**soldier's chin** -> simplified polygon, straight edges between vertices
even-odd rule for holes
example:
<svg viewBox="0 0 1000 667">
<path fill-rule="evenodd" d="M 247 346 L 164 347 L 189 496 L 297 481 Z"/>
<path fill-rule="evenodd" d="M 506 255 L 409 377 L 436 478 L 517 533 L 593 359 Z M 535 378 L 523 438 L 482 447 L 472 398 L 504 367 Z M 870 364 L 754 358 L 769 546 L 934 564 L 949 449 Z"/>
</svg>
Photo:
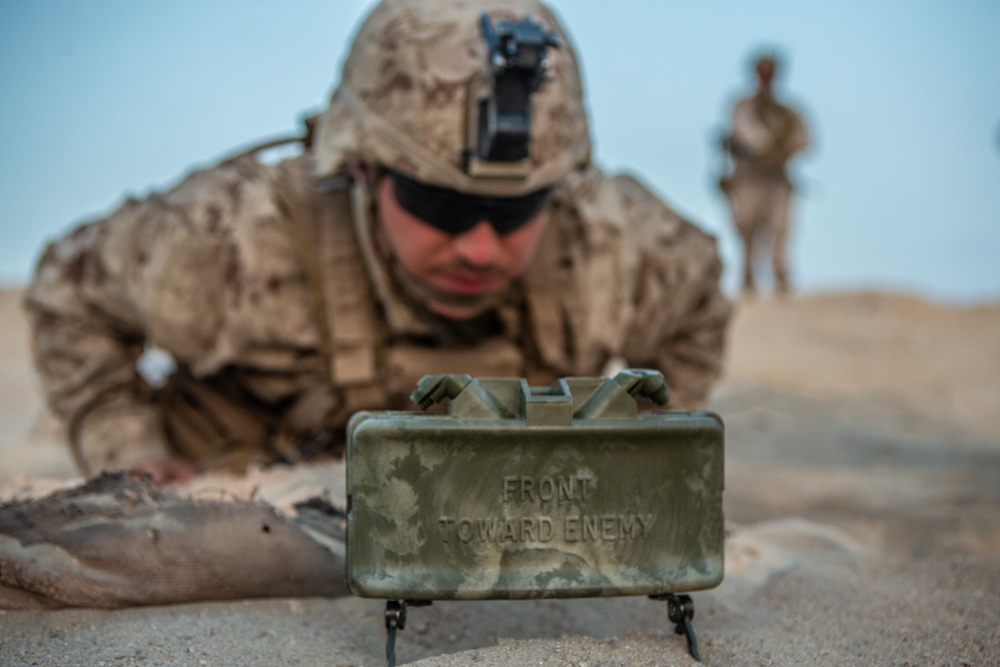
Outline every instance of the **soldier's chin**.
<svg viewBox="0 0 1000 667">
<path fill-rule="evenodd" d="M 508 292 L 509 284 L 498 290 L 474 294 L 465 294 L 443 289 L 418 278 L 406 271 L 400 262 L 391 261 L 389 268 L 395 283 L 409 300 L 419 304 L 431 313 L 448 319 L 461 320 L 471 319 L 495 307 L 504 300 Z"/>
<path fill-rule="evenodd" d="M 436 301 L 427 301 L 425 304 L 426 308 L 435 314 L 449 319 L 460 320 L 464 320 L 471 319 L 479 315 L 488 310 L 490 306 L 494 305 L 495 301 L 485 305 L 457 305 L 449 303 L 444 303 Z"/>
<path fill-rule="evenodd" d="M 428 310 L 435 314 L 449 319 L 462 320 L 471 319 L 495 307 L 503 300 L 506 290 L 492 291 L 473 295 L 456 293 L 433 287 L 425 283 L 420 283 L 419 287 L 421 299 Z"/>
</svg>

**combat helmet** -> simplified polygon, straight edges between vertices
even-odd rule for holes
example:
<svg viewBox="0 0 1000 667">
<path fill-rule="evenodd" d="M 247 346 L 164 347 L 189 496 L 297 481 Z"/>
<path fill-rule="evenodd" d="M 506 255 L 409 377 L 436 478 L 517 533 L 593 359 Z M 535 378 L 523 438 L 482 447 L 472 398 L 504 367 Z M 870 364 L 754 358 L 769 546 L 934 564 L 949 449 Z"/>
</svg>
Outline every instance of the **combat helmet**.
<svg viewBox="0 0 1000 667">
<path fill-rule="evenodd" d="M 342 174 L 353 162 L 382 166 L 421 182 L 473 195 L 508 197 L 519 196 L 556 183 L 571 172 L 590 163 L 590 141 L 577 60 L 572 47 L 554 14 L 537 0 L 384 0 L 371 12 L 358 31 L 343 66 L 341 78 L 328 107 L 318 120 L 314 152 L 317 176 Z M 505 71 L 522 54 L 536 56 L 537 78 L 522 103 L 522 127 L 513 131 L 513 151 L 493 151 L 483 145 L 483 127 L 496 128 L 495 117 L 485 118 Z M 527 135 L 518 147 L 517 132 Z"/>
</svg>

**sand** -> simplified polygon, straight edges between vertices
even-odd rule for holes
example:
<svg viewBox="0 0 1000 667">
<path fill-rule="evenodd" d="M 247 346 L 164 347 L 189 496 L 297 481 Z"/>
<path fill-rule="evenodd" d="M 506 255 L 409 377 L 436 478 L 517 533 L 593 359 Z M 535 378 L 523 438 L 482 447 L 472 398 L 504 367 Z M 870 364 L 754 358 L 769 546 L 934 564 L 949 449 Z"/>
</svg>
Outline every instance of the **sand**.
<svg viewBox="0 0 1000 667">
<path fill-rule="evenodd" d="M 728 427 L 725 505 L 728 529 L 725 582 L 715 590 L 695 593 L 695 627 L 705 665 L 1000 665 L 1000 304 L 960 307 L 927 302 L 915 296 L 873 293 L 812 294 L 785 300 L 764 298 L 739 303 L 729 345 L 727 373 L 711 402 Z M 0 612 L 0 665 L 385 665 L 382 602 L 349 598 L 277 599 L 104 611 Z M 461 665 L 693 665 L 682 637 L 674 634 L 663 603 L 638 597 L 571 601 L 440 603 L 412 610 L 396 645 L 398 663 L 437 667 Z M 17 290 L 0 291 L 0 452 L 0 499 L 36 495 L 76 480 L 57 425 L 45 415 L 28 359 L 28 341 Z M 204 478 L 194 492 L 261 496 L 279 506 L 318 488 L 334 496 L 343 491 L 342 468 L 330 465 L 303 478 L 281 471 L 259 472 L 246 480 Z"/>
</svg>

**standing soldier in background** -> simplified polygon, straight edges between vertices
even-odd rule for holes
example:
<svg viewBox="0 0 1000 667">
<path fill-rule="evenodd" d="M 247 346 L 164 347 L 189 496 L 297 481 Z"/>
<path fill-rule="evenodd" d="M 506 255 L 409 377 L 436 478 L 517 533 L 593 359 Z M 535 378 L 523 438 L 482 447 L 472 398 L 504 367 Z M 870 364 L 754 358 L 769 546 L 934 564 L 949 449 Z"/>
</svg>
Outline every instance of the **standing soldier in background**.
<svg viewBox="0 0 1000 667">
<path fill-rule="evenodd" d="M 774 95 L 774 84 L 780 65 L 776 55 L 768 54 L 757 57 L 753 62 L 758 88 L 753 95 L 739 100 L 734 107 L 731 127 L 722 144 L 731 161 L 731 170 L 720 179 L 720 187 L 730 204 L 732 219 L 743 245 L 743 292 L 749 294 L 757 292 L 753 266 L 761 248 L 770 242 L 776 292 L 786 295 L 790 290 L 786 248 L 790 225 L 790 209 L 794 187 L 787 173 L 786 165 L 792 157 L 806 148 L 809 143 L 807 129 L 800 115 L 792 108 L 778 101 Z"/>
<path fill-rule="evenodd" d="M 171 191 L 128 202 L 109 216 L 85 224 L 46 248 L 25 298 L 33 330 L 33 352 L 50 407 L 67 423 L 70 445 L 82 473 L 131 468 L 148 472 L 160 481 L 183 480 L 202 470 L 305 460 L 322 450 L 336 451 L 349 416 L 360 410 L 400 409 L 423 374 L 440 373 L 526 377 L 535 386 L 566 376 L 598 376 L 611 360 L 662 371 L 678 408 L 699 406 L 720 374 L 729 305 L 719 289 L 721 266 L 713 238 L 679 216 L 631 175 L 606 175 L 591 162 L 590 138 L 576 56 L 556 17 L 538 0 L 386 0 L 376 6 L 353 40 L 337 90 L 305 141 L 304 154 L 273 165 L 246 155 L 188 175 Z M 161 388 L 143 378 L 136 364 L 150 348 L 168 352 L 177 368 Z"/>
</svg>

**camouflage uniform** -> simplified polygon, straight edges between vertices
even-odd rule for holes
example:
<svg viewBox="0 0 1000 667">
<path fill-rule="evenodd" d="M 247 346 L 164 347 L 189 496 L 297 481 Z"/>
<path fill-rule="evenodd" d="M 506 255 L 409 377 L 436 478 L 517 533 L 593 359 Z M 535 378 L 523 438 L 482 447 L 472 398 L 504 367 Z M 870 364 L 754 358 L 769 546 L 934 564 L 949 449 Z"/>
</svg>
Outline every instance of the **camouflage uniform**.
<svg viewBox="0 0 1000 667">
<path fill-rule="evenodd" d="M 179 453 L 204 468 L 298 459 L 336 443 L 349 416 L 360 409 L 404 408 L 418 378 L 429 373 L 461 372 L 481 376 L 524 376 L 535 386 L 566 376 L 598 375 L 612 358 L 663 371 L 678 407 L 700 404 L 719 375 L 729 306 L 717 287 L 721 268 L 714 239 L 679 217 L 630 175 L 608 177 L 589 163 L 589 141 L 574 57 L 568 44 L 553 55 L 552 85 L 536 94 L 531 175 L 520 181 L 470 179 L 455 163 L 462 119 L 448 117 L 461 82 L 471 75 L 444 48 L 478 48 L 475 30 L 442 31 L 441 22 L 421 23 L 421 3 L 402 0 L 378 6 L 361 31 L 345 66 L 343 79 L 318 127 L 315 145 L 301 156 L 270 166 L 250 156 L 192 173 L 169 192 L 127 202 L 108 217 L 85 224 L 47 247 L 25 299 L 34 331 L 34 355 L 51 408 L 67 421 L 73 450 L 83 471 L 126 466 Z M 471 321 L 450 321 L 430 313 L 411 297 L 374 240 L 377 216 L 367 184 L 349 178 L 351 164 L 382 164 L 438 185 L 468 192 L 514 195 L 554 183 L 548 226 L 529 270 L 513 284 L 503 303 Z M 136 371 L 136 359 L 150 345 L 170 352 L 178 367 L 164 388 L 152 389 Z M 434 11 L 453 12 L 457 23 L 474 24 L 480 10 L 455 1 Z M 511 11 L 558 24 L 535 0 L 520 0 Z"/>
<path fill-rule="evenodd" d="M 743 245 L 743 287 L 751 291 L 755 289 L 754 260 L 762 243 L 770 241 L 771 259 L 777 289 L 783 293 L 789 286 L 786 246 L 790 223 L 790 211 L 793 186 L 786 172 L 786 164 L 796 154 L 806 148 L 809 142 L 806 126 L 796 111 L 768 96 L 755 95 L 738 101 L 733 110 L 731 133 L 727 142 L 733 165 L 733 173 L 722 181 L 722 188 L 730 203 L 732 218 Z"/>
</svg>

